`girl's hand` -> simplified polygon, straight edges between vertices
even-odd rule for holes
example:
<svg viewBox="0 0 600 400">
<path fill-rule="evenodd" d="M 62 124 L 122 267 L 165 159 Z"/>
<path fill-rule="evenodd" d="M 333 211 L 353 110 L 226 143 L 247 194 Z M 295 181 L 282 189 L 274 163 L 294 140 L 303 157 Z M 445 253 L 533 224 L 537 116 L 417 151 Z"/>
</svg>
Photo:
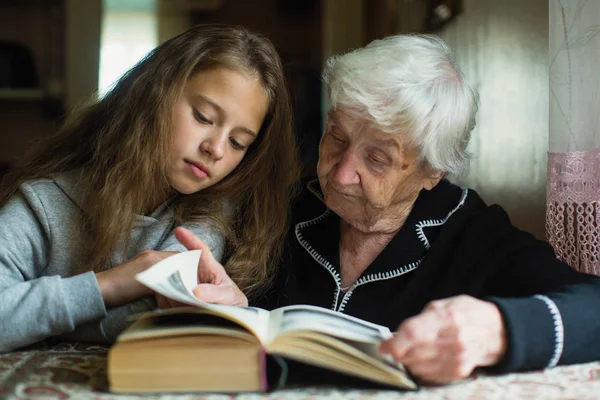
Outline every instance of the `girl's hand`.
<svg viewBox="0 0 600 400">
<path fill-rule="evenodd" d="M 154 293 L 157 305 L 157 307 L 161 309 L 165 309 L 179 307 L 190 307 L 190 305 L 189 304 L 181 303 L 175 300 L 169 298 L 165 296 L 158 293 Z"/>
<path fill-rule="evenodd" d="M 194 288 L 194 295 L 202 301 L 219 304 L 243 306 L 248 306 L 248 301 L 246 297 L 233 281 L 227 274 L 224 268 L 213 256 L 208 246 L 190 231 L 182 227 L 175 228 L 175 237 L 189 250 L 202 250 L 201 256 L 198 268 L 198 279 L 199 285 Z"/>
<path fill-rule="evenodd" d="M 128 261 L 122 264 L 102 272 L 96 273 L 96 278 L 106 306 L 111 307 L 124 304 L 153 293 L 150 289 L 135 280 L 135 275 L 147 269 L 167 257 L 176 253 L 150 250 L 144 250 L 140 254 Z"/>
</svg>

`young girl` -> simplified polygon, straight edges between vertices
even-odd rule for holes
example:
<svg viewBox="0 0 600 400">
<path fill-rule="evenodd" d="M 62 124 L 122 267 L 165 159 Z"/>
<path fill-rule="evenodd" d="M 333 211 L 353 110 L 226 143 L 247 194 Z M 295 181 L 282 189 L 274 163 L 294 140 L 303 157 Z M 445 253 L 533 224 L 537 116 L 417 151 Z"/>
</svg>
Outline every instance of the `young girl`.
<svg viewBox="0 0 600 400">
<path fill-rule="evenodd" d="M 177 225 L 185 226 L 201 237 L 226 264 L 228 273 L 246 294 L 256 294 L 268 283 L 272 266 L 279 256 L 286 227 L 290 191 L 298 173 L 289 99 L 280 60 L 270 40 L 241 28 L 222 26 L 198 26 L 162 44 L 121 78 L 105 97 L 74 114 L 59 132 L 44 142 L 17 173 L 9 177 L 0 205 L 0 351 L 8 351 L 54 336 L 73 340 L 110 341 L 126 326 L 129 315 L 156 307 L 151 293 L 134 280 L 134 275 L 174 252 L 185 250 L 172 233 Z"/>
</svg>

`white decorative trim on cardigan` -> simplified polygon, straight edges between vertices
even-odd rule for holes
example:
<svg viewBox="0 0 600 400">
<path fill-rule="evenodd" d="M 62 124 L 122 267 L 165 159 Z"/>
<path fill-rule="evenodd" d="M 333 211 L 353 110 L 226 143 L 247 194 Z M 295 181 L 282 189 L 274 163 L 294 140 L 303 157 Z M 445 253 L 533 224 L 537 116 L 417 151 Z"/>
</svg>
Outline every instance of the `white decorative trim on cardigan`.
<svg viewBox="0 0 600 400">
<path fill-rule="evenodd" d="M 307 186 L 308 190 L 312 193 L 318 198 L 325 204 L 324 198 L 322 192 L 319 191 L 315 186 L 315 184 L 318 184 L 318 180 L 317 179 L 311 180 L 313 181 L 308 182 Z"/>
<path fill-rule="evenodd" d="M 556 305 L 551 299 L 544 295 L 536 295 L 532 297 L 543 301 L 548 308 L 552 316 L 554 326 L 555 340 L 555 346 L 553 355 L 548 364 L 545 368 L 551 368 L 555 367 L 558 363 L 562 354 L 564 345 L 564 327 L 559 309 Z"/>
<path fill-rule="evenodd" d="M 342 312 L 353 291 L 359 286 L 370 282 L 384 280 L 394 278 L 405 274 L 415 269 L 419 266 L 423 259 L 422 257 L 420 260 L 391 271 L 381 274 L 381 273 L 364 276 L 354 283 L 344 295 L 338 311 Z M 468 189 L 463 187 L 461 197 L 457 206 L 452 209 L 446 216 L 444 219 L 432 220 L 424 220 L 416 224 L 416 231 L 426 250 L 430 248 L 430 244 L 423 231 L 424 227 L 429 227 L 442 225 L 459 209 L 463 206 L 468 193 Z"/>
<path fill-rule="evenodd" d="M 336 283 L 337 289 L 332 306 L 332 310 L 335 310 L 341 290 L 341 277 L 332 265 L 311 246 L 303 237 L 300 231 L 303 228 L 318 223 L 330 213 L 331 209 L 326 209 L 326 211 L 318 217 L 311 220 L 298 223 L 295 227 L 295 234 L 300 244 L 305 248 L 315 261 L 327 269 L 334 279 Z"/>
<path fill-rule="evenodd" d="M 340 294 L 344 291 L 341 285 L 341 278 L 339 274 L 329 262 L 322 256 L 305 240 L 300 232 L 300 229 L 318 223 L 328 215 L 331 210 L 328 207 L 323 214 L 311 220 L 298 223 L 295 227 L 295 232 L 297 239 L 313 258 L 318 263 L 328 270 L 336 282 L 336 291 L 331 309 L 342 313 L 353 292 L 357 287 L 370 282 L 392 279 L 412 271 L 418 267 L 424 258 L 422 258 L 415 262 L 402 266 L 392 271 L 367 275 L 361 278 L 347 289 L 338 308 L 337 305 Z M 436 220 L 423 220 L 416 224 L 417 234 L 427 250 L 431 246 L 423 231 L 423 228 L 427 227 L 443 225 L 458 209 L 462 207 L 466 199 L 469 190 L 463 187 L 461 198 L 458 205 L 451 210 L 444 219 Z M 325 204 L 324 198 L 321 192 L 315 186 L 319 181 L 316 179 L 307 183 L 307 189 Z"/>
<path fill-rule="evenodd" d="M 423 259 L 422 258 L 416 262 L 406 265 L 397 269 L 393 271 L 389 271 L 384 273 L 371 274 L 363 277 L 356 281 L 343 296 L 341 303 L 338 309 L 339 312 L 343 312 L 343 311 L 353 292 L 357 287 L 367 283 L 395 278 L 399 276 L 403 275 L 415 269 L 419 266 Z"/>
<path fill-rule="evenodd" d="M 417 234 L 419 238 L 423 243 L 426 249 L 430 249 L 430 244 L 423 231 L 424 227 L 430 227 L 442 225 L 460 208 L 462 207 L 466 199 L 468 192 L 468 188 L 462 187 L 462 193 L 461 198 L 458 204 L 455 208 L 450 211 L 444 219 L 432 220 L 425 220 L 420 222 L 416 224 L 416 228 Z"/>
</svg>

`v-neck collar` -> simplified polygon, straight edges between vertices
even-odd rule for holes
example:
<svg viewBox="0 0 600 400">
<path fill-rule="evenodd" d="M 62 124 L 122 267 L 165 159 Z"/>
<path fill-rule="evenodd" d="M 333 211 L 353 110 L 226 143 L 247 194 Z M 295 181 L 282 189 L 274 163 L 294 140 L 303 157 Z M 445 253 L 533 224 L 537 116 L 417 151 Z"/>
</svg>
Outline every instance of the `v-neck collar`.
<svg viewBox="0 0 600 400">
<path fill-rule="evenodd" d="M 317 262 L 329 271 L 336 283 L 337 289 L 332 308 L 342 311 L 353 290 L 357 287 L 375 281 L 391 279 L 405 274 L 417 268 L 443 225 L 465 202 L 468 192 L 466 188 L 453 185 L 444 179 L 432 191 L 422 190 L 403 226 L 381 253 L 346 292 L 342 292 L 341 285 L 339 251 L 340 231 L 340 217 L 327 207 L 317 179 L 307 182 L 307 190 L 321 201 L 322 207 L 312 219 L 298 222 L 295 227 L 296 239 Z M 343 294 L 342 302 L 338 304 L 339 298 Z"/>
</svg>

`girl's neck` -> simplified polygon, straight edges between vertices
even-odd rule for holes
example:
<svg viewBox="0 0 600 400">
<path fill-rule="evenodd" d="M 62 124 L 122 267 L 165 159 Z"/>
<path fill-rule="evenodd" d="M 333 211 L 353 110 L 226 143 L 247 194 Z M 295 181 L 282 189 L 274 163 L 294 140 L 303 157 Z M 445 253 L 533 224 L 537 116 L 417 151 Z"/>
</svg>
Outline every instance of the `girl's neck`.
<svg viewBox="0 0 600 400">
<path fill-rule="evenodd" d="M 151 215 L 159 206 L 167 201 L 173 197 L 174 197 L 174 193 L 170 193 L 166 195 L 162 195 L 159 193 L 154 193 L 153 195 L 148 197 L 145 203 L 142 208 L 142 214 L 146 216 Z"/>
</svg>

